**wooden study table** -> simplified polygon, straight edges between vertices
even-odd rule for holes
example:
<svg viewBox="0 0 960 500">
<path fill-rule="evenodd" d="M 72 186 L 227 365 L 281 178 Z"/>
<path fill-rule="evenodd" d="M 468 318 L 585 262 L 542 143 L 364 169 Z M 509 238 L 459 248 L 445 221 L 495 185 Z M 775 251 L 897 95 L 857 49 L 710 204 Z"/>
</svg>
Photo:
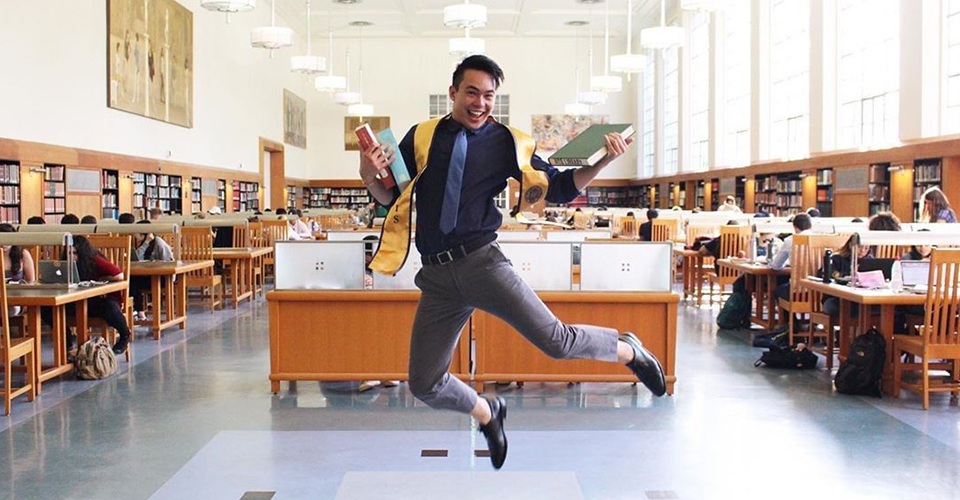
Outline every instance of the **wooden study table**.
<svg viewBox="0 0 960 500">
<path fill-rule="evenodd" d="M 49 285 L 7 285 L 8 306 L 23 306 L 29 329 L 27 334 L 34 339 L 36 386 L 38 395 L 41 391 L 42 382 L 71 371 L 74 365 L 67 360 L 66 335 L 66 305 L 76 303 L 76 314 L 78 345 L 82 345 L 87 339 L 88 328 L 87 307 L 87 299 L 124 290 L 129 284 L 125 281 L 87 287 L 72 287 Z M 52 334 L 54 349 L 54 365 L 42 367 L 41 318 L 41 307 L 53 307 L 52 326 Z"/>
<path fill-rule="evenodd" d="M 271 389 L 274 394 L 279 393 L 281 381 L 407 380 L 411 330 L 420 295 L 418 291 L 326 290 L 274 290 L 265 294 L 269 305 L 270 373 Z M 469 321 L 453 354 L 450 374 L 469 381 Z"/>
<path fill-rule="evenodd" d="M 682 257 L 683 295 L 685 299 L 696 296 L 698 306 L 702 304 L 702 293 L 704 277 L 703 263 L 704 259 L 700 252 L 696 250 L 681 248 L 673 248 L 674 255 Z"/>
<path fill-rule="evenodd" d="M 850 342 L 845 336 L 853 322 L 851 305 L 855 303 L 860 304 L 858 319 L 862 331 L 875 326 L 885 338 L 887 353 L 883 376 L 883 390 L 888 394 L 893 394 L 893 342 L 895 311 L 896 306 L 923 306 L 926 302 L 926 295 L 906 292 L 897 293 L 887 289 L 869 289 L 852 287 L 835 283 L 825 284 L 819 278 L 809 277 L 801 280 L 801 284 L 809 289 L 838 298 L 840 302 L 840 356 L 846 357 Z M 880 306 L 879 324 L 875 324 L 868 306 Z"/>
<path fill-rule="evenodd" d="M 744 259 L 727 258 L 718 260 L 718 265 L 732 269 L 739 272 L 745 276 L 745 284 L 748 290 L 754 297 L 756 303 L 755 310 L 750 320 L 768 330 L 773 329 L 776 325 L 775 315 L 777 308 L 777 300 L 773 293 L 777 285 L 777 278 L 783 276 L 790 277 L 790 269 L 774 270 L 765 263 L 759 263 Z M 766 305 L 766 314 L 763 313 Z"/>
<path fill-rule="evenodd" d="M 266 256 L 273 252 L 272 247 L 243 247 L 239 248 L 213 248 L 213 259 L 222 261 L 225 267 L 229 267 L 230 277 L 230 297 L 233 301 L 234 308 L 238 307 L 239 301 L 252 297 L 254 292 L 253 273 L 256 261 L 261 260 Z"/>
<path fill-rule="evenodd" d="M 561 321 L 570 324 L 592 324 L 635 333 L 643 343 L 661 362 L 666 378 L 668 394 L 673 394 L 675 381 L 677 307 L 680 295 L 672 292 L 573 292 L 537 292 L 540 298 Z M 636 376 L 627 368 L 617 363 L 580 359 L 559 360 L 548 357 L 505 322 L 478 309 L 473 316 L 472 322 L 476 353 L 474 377 L 478 390 L 482 391 L 484 382 L 505 380 L 522 382 L 526 381 L 555 382 L 637 382 Z"/>
<path fill-rule="evenodd" d="M 153 299 L 150 305 L 151 318 L 147 321 L 136 323 L 151 327 L 155 339 L 160 340 L 162 330 L 178 325 L 181 329 L 185 329 L 187 324 L 186 283 L 185 274 L 191 272 L 214 267 L 214 260 L 203 261 L 155 261 L 131 262 L 130 271 L 131 276 L 149 276 L 151 280 L 151 295 Z M 165 307 L 161 306 L 164 294 L 166 301 Z M 165 287 L 166 293 L 162 293 Z"/>
</svg>

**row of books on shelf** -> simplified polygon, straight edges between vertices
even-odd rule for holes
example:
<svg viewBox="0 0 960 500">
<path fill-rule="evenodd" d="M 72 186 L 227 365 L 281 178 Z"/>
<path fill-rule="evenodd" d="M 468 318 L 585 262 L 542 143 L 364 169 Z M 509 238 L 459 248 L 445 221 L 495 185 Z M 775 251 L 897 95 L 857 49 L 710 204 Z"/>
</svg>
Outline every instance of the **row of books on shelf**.
<svg viewBox="0 0 960 500">
<path fill-rule="evenodd" d="M 115 171 L 103 170 L 101 177 L 101 185 L 102 189 L 109 190 L 113 190 L 118 189 L 118 175 Z"/>
<path fill-rule="evenodd" d="M 0 204 L 7 205 L 12 204 L 16 204 L 20 202 L 20 191 L 18 186 L 0 186 L 0 196 L 3 196 L 0 199 Z"/>
<path fill-rule="evenodd" d="M 914 182 L 919 183 L 939 183 L 941 178 L 941 166 L 939 162 L 931 163 L 917 163 L 914 168 Z"/>
<path fill-rule="evenodd" d="M 135 192 L 133 199 L 133 207 L 136 208 L 145 208 L 145 196 L 142 194 L 136 194 Z"/>
<path fill-rule="evenodd" d="M 104 219 L 117 219 L 119 215 L 119 209 L 115 208 L 108 208 L 104 207 L 102 211 L 101 217 Z"/>
<path fill-rule="evenodd" d="M 0 207 L 0 222 L 15 224 L 20 224 L 20 211 L 19 207 Z"/>
<path fill-rule="evenodd" d="M 195 190 L 193 190 L 191 194 L 191 201 L 199 203 L 201 200 L 202 195 L 201 191 Z"/>
<path fill-rule="evenodd" d="M 869 215 L 875 215 L 880 212 L 887 212 L 891 210 L 891 207 L 889 203 L 871 203 L 869 209 Z"/>
<path fill-rule="evenodd" d="M 234 189 L 244 192 L 254 192 L 258 191 L 258 183 L 234 181 Z"/>
<path fill-rule="evenodd" d="M 144 181 L 147 186 L 173 186 L 177 187 L 181 186 L 181 177 L 163 174 L 146 174 L 144 177 Z"/>
<path fill-rule="evenodd" d="M 868 192 L 869 200 L 872 202 L 877 202 L 882 201 L 886 202 L 889 201 L 890 193 L 890 189 L 888 185 L 870 184 Z"/>
<path fill-rule="evenodd" d="M 817 170 L 817 185 L 822 186 L 832 184 L 833 180 L 833 171 L 834 170 L 830 169 Z"/>
<path fill-rule="evenodd" d="M 18 184 L 20 177 L 20 166 L 17 164 L 0 164 L 0 183 Z"/>
<path fill-rule="evenodd" d="M 191 213 L 194 214 L 198 213 L 202 211 L 200 202 L 192 202 L 191 205 Z"/>
<path fill-rule="evenodd" d="M 799 179 L 790 179 L 786 180 L 779 180 L 777 189 L 782 193 L 786 192 L 791 193 L 797 193 L 801 192 L 802 188 L 802 181 Z"/>
<path fill-rule="evenodd" d="M 759 183 L 758 191 L 774 191 L 778 188 L 777 183 L 778 179 L 773 176 L 770 176 L 759 179 L 758 185 Z"/>
<path fill-rule="evenodd" d="M 777 203 L 779 207 L 791 207 L 789 208 L 797 207 L 801 207 L 803 203 L 801 195 L 789 194 L 781 194 L 777 196 Z"/>
<path fill-rule="evenodd" d="M 914 186 L 913 193 L 913 197 L 914 203 L 918 203 L 926 190 L 935 185 L 934 183 L 929 185 L 924 185 Z"/>
<path fill-rule="evenodd" d="M 65 183 L 56 183 L 46 182 L 44 188 L 44 196 L 51 197 L 61 197 L 65 196 Z"/>
<path fill-rule="evenodd" d="M 161 187 L 146 185 L 146 195 L 150 198 L 175 198 L 179 199 L 181 196 L 181 190 L 177 187 Z"/>
<path fill-rule="evenodd" d="M 159 208 L 165 212 L 180 212 L 180 204 L 179 200 L 153 199 L 148 200 L 148 204 L 147 208 Z"/>
<path fill-rule="evenodd" d="M 369 197 L 364 196 L 364 197 L 353 196 L 349 197 L 335 196 L 330 196 L 328 200 L 332 203 L 355 204 L 369 203 Z"/>
<path fill-rule="evenodd" d="M 102 193 L 102 208 L 114 208 L 118 207 L 118 195 L 113 193 Z"/>
<path fill-rule="evenodd" d="M 44 213 L 49 214 L 53 213 L 60 214 L 65 213 L 65 198 L 44 198 Z"/>
<path fill-rule="evenodd" d="M 234 192 L 234 200 L 236 201 L 238 200 L 244 202 L 257 199 L 257 192 Z"/>
<path fill-rule="evenodd" d="M 61 165 L 45 165 L 45 171 L 44 180 L 49 181 L 53 181 L 60 182 L 64 181 L 65 175 L 65 166 Z"/>
<path fill-rule="evenodd" d="M 832 188 L 826 189 L 818 189 L 817 194 L 817 202 L 832 202 L 833 197 Z"/>
</svg>

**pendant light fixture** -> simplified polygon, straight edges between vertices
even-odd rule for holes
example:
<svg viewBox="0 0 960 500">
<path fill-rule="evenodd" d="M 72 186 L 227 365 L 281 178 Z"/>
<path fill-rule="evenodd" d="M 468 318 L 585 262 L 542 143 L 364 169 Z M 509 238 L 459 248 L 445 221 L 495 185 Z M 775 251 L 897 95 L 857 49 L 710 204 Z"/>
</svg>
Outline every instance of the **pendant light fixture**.
<svg viewBox="0 0 960 500">
<path fill-rule="evenodd" d="M 592 106 L 594 105 L 603 104 L 606 100 L 606 94 L 602 92 L 590 90 L 580 92 L 578 91 L 577 102 Z M 592 80 L 593 62 L 593 49 L 592 24 L 588 23 L 590 26 L 588 29 L 588 65 L 587 72 Z M 590 19 L 594 18 L 592 17 L 592 8 L 589 12 Z"/>
<path fill-rule="evenodd" d="M 348 105 L 348 114 L 353 116 L 368 117 L 374 115 L 374 109 L 373 105 L 364 103 L 363 98 L 363 58 L 362 60 L 363 50 L 362 31 L 364 27 L 372 25 L 372 23 L 365 21 L 354 21 L 349 25 L 358 27 L 359 31 L 359 61 L 358 65 L 359 81 L 359 87 L 360 102 Z"/>
<path fill-rule="evenodd" d="M 474 55 L 485 53 L 485 40 L 481 38 L 471 38 L 470 33 L 471 29 L 482 28 L 486 26 L 487 20 L 487 7 L 479 4 L 471 4 L 469 0 L 465 0 L 465 3 L 448 6 L 444 8 L 444 25 L 447 27 L 460 28 L 464 30 L 464 37 L 449 39 L 448 44 L 448 53 L 462 59 Z"/>
<path fill-rule="evenodd" d="M 350 52 L 348 47 L 346 53 L 345 77 L 346 83 L 346 88 L 342 91 L 333 93 L 332 99 L 335 103 L 346 106 L 359 103 L 361 102 L 361 94 L 350 90 Z"/>
<path fill-rule="evenodd" d="M 347 82 L 345 77 L 335 75 L 334 68 L 334 40 L 332 28 L 333 22 L 332 13 L 328 7 L 327 15 L 328 23 L 328 37 L 329 41 L 328 50 L 328 55 L 329 69 L 327 75 L 316 77 L 314 81 L 316 90 L 330 93 L 342 91 L 347 89 Z"/>
<path fill-rule="evenodd" d="M 251 32 L 251 45 L 256 48 L 269 49 L 271 58 L 273 57 L 273 50 L 291 46 L 293 45 L 293 29 L 275 26 L 275 4 L 276 0 L 271 0 L 271 26 L 253 28 Z"/>
<path fill-rule="evenodd" d="M 580 90 L 580 71 L 579 62 L 575 62 L 575 85 L 576 89 L 575 98 L 573 102 L 565 104 L 564 109 L 564 114 L 571 115 L 586 115 L 590 113 L 591 109 L 591 105 L 579 102 Z M 569 21 L 566 25 L 578 27 L 575 40 L 574 61 L 578 61 L 580 38 L 579 27 L 588 23 L 585 21 Z"/>
<path fill-rule="evenodd" d="M 294 72 L 304 74 L 309 76 L 317 74 L 326 70 L 326 58 L 312 55 L 312 41 L 311 18 L 311 0 L 306 0 L 307 32 L 306 30 L 307 46 L 307 54 L 302 56 L 293 56 L 291 59 L 291 70 Z"/>
<path fill-rule="evenodd" d="M 665 0 L 661 0 L 660 5 L 660 26 L 648 28 L 642 30 L 640 35 L 642 47 L 648 49 L 665 49 L 683 46 L 685 35 L 685 30 L 681 27 L 672 27 L 666 26 L 665 19 Z"/>
<path fill-rule="evenodd" d="M 604 55 L 604 74 L 600 76 L 591 76 L 590 86 L 592 91 L 607 92 L 618 92 L 622 90 L 622 77 L 611 75 L 609 73 L 609 63 L 610 59 L 609 50 L 609 2 L 605 2 L 605 16 L 604 39 L 605 50 Z"/>
<path fill-rule="evenodd" d="M 627 0 L 627 30 L 626 53 L 613 56 L 610 61 L 612 71 L 620 73 L 625 73 L 629 82 L 632 74 L 641 73 L 646 65 L 646 56 L 642 54 L 633 54 L 631 50 L 632 42 L 632 0 Z"/>
<path fill-rule="evenodd" d="M 246 12 L 253 10 L 256 6 L 256 0 L 201 0 L 200 4 L 202 8 L 212 11 L 226 13 L 226 20 L 229 25 L 231 13 Z"/>
</svg>

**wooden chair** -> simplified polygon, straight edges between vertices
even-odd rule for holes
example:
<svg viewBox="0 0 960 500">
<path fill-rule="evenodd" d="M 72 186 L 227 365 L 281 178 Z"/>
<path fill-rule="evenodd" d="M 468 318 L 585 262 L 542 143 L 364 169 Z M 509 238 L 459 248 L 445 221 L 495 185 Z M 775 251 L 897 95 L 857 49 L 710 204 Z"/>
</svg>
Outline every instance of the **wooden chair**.
<svg viewBox="0 0 960 500">
<path fill-rule="evenodd" d="M 698 225 L 692 224 L 687 226 L 685 243 L 688 247 L 693 245 L 699 238 L 708 237 L 712 238 L 716 236 L 718 232 L 718 226 L 711 224 L 704 224 Z"/>
<path fill-rule="evenodd" d="M 651 234 L 651 241 L 656 242 L 673 241 L 677 233 L 677 225 L 678 221 L 674 219 L 663 220 L 659 219 L 655 219 L 652 221 Z"/>
<path fill-rule="evenodd" d="M 262 259 L 257 258 L 252 260 L 251 264 L 252 276 L 251 284 L 253 287 L 253 292 L 254 296 L 263 293 L 264 279 L 264 267 Z M 266 247 L 266 240 L 264 236 L 264 229 L 263 222 L 250 222 L 248 225 L 248 230 L 250 245 L 252 247 L 259 248 Z"/>
<path fill-rule="evenodd" d="M 794 345 L 795 325 L 795 315 L 808 315 L 814 312 L 814 301 L 812 292 L 801 285 L 800 281 L 806 277 L 816 275 L 822 266 L 823 252 L 828 248 L 834 249 L 843 245 L 847 237 L 842 235 L 814 235 L 794 234 L 792 238 L 792 247 L 790 259 L 790 291 L 789 300 L 779 299 L 778 308 L 781 312 L 781 325 L 783 317 L 787 319 L 789 345 Z M 833 329 L 832 324 L 822 333 L 826 340 L 827 348 L 828 368 L 832 368 L 833 336 Z M 811 324 L 809 344 L 813 344 L 813 337 L 818 335 L 816 330 Z"/>
<path fill-rule="evenodd" d="M 183 227 L 181 235 L 181 256 L 183 260 L 213 260 L 213 233 L 210 227 Z M 210 312 L 213 313 L 218 305 L 222 310 L 224 288 L 222 276 L 216 274 L 212 267 L 188 273 L 185 277 L 185 287 L 199 287 L 201 303 L 209 297 Z"/>
<path fill-rule="evenodd" d="M 811 291 L 809 295 L 810 341 L 810 349 L 825 355 L 828 371 L 833 369 L 833 359 L 838 350 L 836 344 L 836 332 L 839 327 L 839 318 L 826 314 L 823 310 L 823 293 Z M 822 269 L 822 257 L 825 250 L 830 249 L 837 251 L 847 240 L 850 236 L 845 234 L 834 235 L 811 234 L 804 237 L 810 241 L 809 257 L 814 259 L 809 274 L 814 275 Z M 825 341 L 822 349 L 813 344 L 816 337 L 822 337 Z M 794 253 L 798 243 L 797 234 L 794 238 Z M 795 278 L 791 275 L 791 284 Z M 791 260 L 795 259 L 792 254 Z"/>
<path fill-rule="evenodd" d="M 85 236 L 92 245 L 100 251 L 106 259 L 121 269 L 127 287 L 121 291 L 121 310 L 125 317 L 131 335 L 125 357 L 128 363 L 132 358 L 134 330 L 133 313 L 133 300 L 129 293 L 131 242 L 130 235 L 116 235 L 94 234 Z M 116 341 L 117 331 L 111 327 L 101 318 L 91 317 L 88 321 L 88 326 L 91 331 L 100 330 L 111 346 Z M 159 302 L 161 297 L 153 297 L 152 300 Z"/>
<path fill-rule="evenodd" d="M 3 383 L 4 415 L 9 415 L 11 411 L 11 404 L 13 399 L 26 393 L 28 401 L 33 401 L 36 396 L 36 384 L 34 339 L 30 337 L 11 338 L 7 300 L 6 284 L 5 280 L 0 280 L 0 309 L 2 316 L 2 337 L 0 337 L 0 360 L 3 364 Z M 22 358 L 26 367 L 24 384 L 15 390 L 12 386 L 13 362 Z M 4 255 L 0 251 L 0 269 L 5 268 Z"/>
<path fill-rule="evenodd" d="M 590 217 L 587 213 L 581 212 L 575 212 L 573 216 L 573 225 L 575 229 L 587 229 L 589 225 Z"/>
<path fill-rule="evenodd" d="M 930 270 L 924 320 L 919 336 L 907 335 L 895 335 L 893 352 L 894 362 L 894 397 L 898 397 L 901 387 L 921 393 L 924 411 L 929 409 L 930 392 L 951 392 L 954 401 L 960 396 L 960 331 L 960 249 L 935 249 L 931 256 Z M 903 380 L 903 371 L 920 372 L 921 378 L 920 382 L 907 382 Z M 905 363 L 900 360 L 903 352 L 922 358 L 921 363 Z M 941 376 L 931 381 L 930 369 L 947 371 L 950 377 L 944 381 Z M 941 362 L 930 362 L 934 358 Z"/>
<path fill-rule="evenodd" d="M 273 247 L 275 241 L 283 241 L 287 239 L 289 222 L 285 220 L 276 220 L 272 221 L 263 221 L 263 234 L 265 247 Z M 272 254 L 263 259 L 263 264 L 264 272 L 268 274 L 274 273 L 267 273 L 268 266 L 271 271 L 275 268 L 275 262 L 274 255 Z"/>
<path fill-rule="evenodd" d="M 720 246 L 719 259 L 737 257 L 741 251 L 746 251 L 749 239 L 751 235 L 751 227 L 746 225 L 741 226 L 720 226 Z M 709 291 L 712 301 L 714 284 L 718 285 L 720 294 L 722 300 L 723 291 L 727 285 L 732 285 L 739 277 L 739 273 L 733 269 L 722 267 L 720 269 L 710 271 L 704 274 L 709 285 Z"/>
<path fill-rule="evenodd" d="M 618 225 L 618 234 L 623 237 L 638 238 L 638 225 L 635 217 L 631 216 L 626 216 L 621 218 L 620 219 Z"/>
<path fill-rule="evenodd" d="M 878 245 L 873 248 L 874 257 L 880 259 L 900 259 L 902 255 L 910 250 L 910 246 L 892 245 Z"/>
</svg>

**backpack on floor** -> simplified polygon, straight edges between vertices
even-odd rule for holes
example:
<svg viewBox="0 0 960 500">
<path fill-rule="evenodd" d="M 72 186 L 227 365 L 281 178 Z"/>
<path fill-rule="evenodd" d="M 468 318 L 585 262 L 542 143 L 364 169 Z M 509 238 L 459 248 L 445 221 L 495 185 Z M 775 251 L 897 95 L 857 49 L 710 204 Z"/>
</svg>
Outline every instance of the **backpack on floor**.
<svg viewBox="0 0 960 500">
<path fill-rule="evenodd" d="M 801 349 L 783 347 L 771 346 L 768 351 L 764 352 L 759 360 L 754 363 L 757 368 L 762 364 L 770 368 L 793 369 L 809 369 L 816 368 L 818 360 L 815 354 L 805 347 Z"/>
<path fill-rule="evenodd" d="M 722 329 L 737 329 L 749 324 L 752 304 L 752 298 L 749 293 L 743 292 L 734 292 L 729 297 L 722 308 L 717 317 L 717 325 Z"/>
<path fill-rule="evenodd" d="M 788 347 L 789 339 L 788 328 L 785 326 L 773 330 L 768 333 L 754 336 L 752 343 L 753 347 L 764 348 L 779 347 L 783 348 Z"/>
<path fill-rule="evenodd" d="M 116 371 L 116 357 L 106 340 L 102 337 L 96 337 L 87 341 L 79 349 L 74 360 L 76 376 L 81 379 L 102 379 L 108 377 Z"/>
<path fill-rule="evenodd" d="M 864 395 L 878 397 L 882 397 L 882 377 L 886 352 L 886 342 L 882 335 L 875 329 L 872 328 L 865 333 L 856 337 L 850 345 L 847 359 L 840 365 L 834 380 L 837 391 L 842 394 L 855 395 Z"/>
</svg>

